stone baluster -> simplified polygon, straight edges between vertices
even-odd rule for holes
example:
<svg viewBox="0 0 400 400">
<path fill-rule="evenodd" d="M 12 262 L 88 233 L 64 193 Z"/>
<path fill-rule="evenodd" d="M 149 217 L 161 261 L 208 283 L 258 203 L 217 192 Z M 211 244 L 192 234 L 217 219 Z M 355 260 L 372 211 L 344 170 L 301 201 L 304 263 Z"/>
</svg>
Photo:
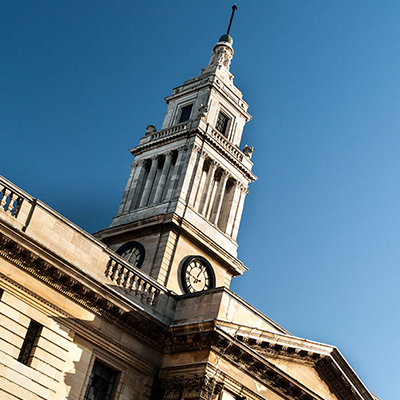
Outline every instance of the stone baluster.
<svg viewBox="0 0 400 400">
<path fill-rule="evenodd" d="M 118 278 L 117 279 L 117 285 L 122 286 L 124 284 L 128 271 L 128 270 L 124 265 L 121 270 Z"/>
<path fill-rule="evenodd" d="M 136 208 L 143 183 L 145 172 L 147 160 L 143 159 L 142 160 L 138 160 L 133 163 L 135 171 L 133 176 L 132 183 L 130 186 L 128 196 L 126 201 L 126 205 L 122 211 L 127 212 Z"/>
<path fill-rule="evenodd" d="M 122 266 L 118 263 L 117 263 L 114 268 L 113 273 L 111 277 L 111 280 L 116 283 L 118 278 L 119 278 L 120 273 Z"/>
<path fill-rule="evenodd" d="M 218 191 L 214 204 L 210 220 L 212 223 L 217 224 L 220 215 L 223 199 L 225 194 L 226 186 L 227 181 L 230 175 L 228 171 L 223 171 L 222 174 L 219 185 L 218 186 Z"/>
<path fill-rule="evenodd" d="M 0 207 L 4 207 L 7 201 L 7 197 L 11 194 L 11 191 L 4 187 L 2 193 L 2 197 L 0 203 Z"/>
<path fill-rule="evenodd" d="M 197 159 L 196 161 L 197 165 L 195 169 L 195 174 L 190 188 L 189 205 L 197 209 L 200 202 L 200 188 L 199 188 L 203 171 L 204 162 L 207 156 L 207 153 L 203 151 L 199 148 L 195 154 L 197 153 Z M 196 196 L 199 191 L 199 194 L 196 202 Z"/>
<path fill-rule="evenodd" d="M 13 211 L 13 215 L 16 219 L 18 216 L 19 212 L 21 209 L 23 201 L 23 198 L 19 196 L 17 198 L 15 207 Z"/>
<path fill-rule="evenodd" d="M 6 193 L 6 189 L 4 185 L 0 184 L 0 206 L 1 208 L 4 204 L 3 203 L 3 199 L 5 199 L 7 197 L 5 191 Z"/>
<path fill-rule="evenodd" d="M 170 200 L 174 198 L 179 193 L 185 174 L 181 170 L 182 166 L 186 158 L 186 155 L 188 151 L 188 145 L 184 145 L 178 148 L 178 156 L 173 170 L 165 199 Z"/>
<path fill-rule="evenodd" d="M 107 265 L 105 273 L 106 277 L 111 279 L 112 274 L 116 263 L 114 260 L 110 259 Z"/>
<path fill-rule="evenodd" d="M 143 279 L 139 277 L 138 280 L 136 290 L 136 295 L 140 294 L 142 292 L 144 280 Z"/>
<path fill-rule="evenodd" d="M 232 232 L 231 237 L 235 240 L 236 240 L 238 233 L 240 223 L 242 215 L 246 194 L 248 193 L 248 189 L 244 186 L 240 186 L 240 197 L 234 222 L 232 229 Z"/>
<path fill-rule="evenodd" d="M 133 276 L 134 275 L 132 271 L 128 271 L 128 273 L 124 283 L 123 286 L 126 289 L 128 289 L 130 285 L 131 281 L 131 280 Z"/>
<path fill-rule="evenodd" d="M 141 296 L 142 300 L 148 303 L 149 303 L 150 288 L 150 284 L 147 282 L 146 281 L 143 287 L 143 290 L 141 294 Z"/>
<path fill-rule="evenodd" d="M 15 199 L 14 200 L 14 195 L 16 195 L 12 192 L 10 192 L 9 197 L 9 201 L 5 208 L 5 211 L 11 213 L 12 213 L 13 208 Z"/>
<path fill-rule="evenodd" d="M 134 275 L 134 278 L 132 280 L 131 290 L 133 291 L 137 291 L 138 287 L 138 285 L 139 277 L 136 275 Z"/>
<path fill-rule="evenodd" d="M 211 195 L 214 179 L 215 173 L 217 168 L 219 164 L 215 161 L 212 161 L 210 164 L 205 184 L 202 196 L 202 200 L 201 200 L 199 212 L 204 215 L 207 210 L 208 203 Z"/>
<path fill-rule="evenodd" d="M 140 201 L 139 208 L 147 205 L 151 191 L 154 181 L 158 166 L 158 156 L 152 156 L 151 159 L 151 165 L 149 173 L 146 180 L 144 190 Z"/>
<path fill-rule="evenodd" d="M 154 287 L 152 287 L 151 291 L 150 300 L 150 304 L 154 306 L 155 306 L 158 296 L 160 292 L 159 290 Z"/>
<path fill-rule="evenodd" d="M 158 183 L 154 198 L 153 204 L 157 204 L 161 202 L 162 198 L 162 194 L 163 194 L 166 183 L 166 182 L 171 164 L 173 153 L 172 151 L 168 151 L 165 155 L 165 159 L 161 174 L 160 179 Z"/>
</svg>

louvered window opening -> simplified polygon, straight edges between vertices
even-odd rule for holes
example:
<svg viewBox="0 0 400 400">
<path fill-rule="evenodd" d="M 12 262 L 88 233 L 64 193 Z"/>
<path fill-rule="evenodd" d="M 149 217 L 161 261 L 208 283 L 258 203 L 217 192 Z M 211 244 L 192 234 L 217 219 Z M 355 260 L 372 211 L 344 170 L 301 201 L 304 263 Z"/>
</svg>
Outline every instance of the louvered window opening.
<svg viewBox="0 0 400 400">
<path fill-rule="evenodd" d="M 22 346 L 17 360 L 22 363 L 26 365 L 30 364 L 30 360 L 33 355 L 33 351 L 36 343 L 41 331 L 42 327 L 43 326 L 35 321 L 31 320 L 30 324 L 29 324 L 25 338 Z"/>
</svg>

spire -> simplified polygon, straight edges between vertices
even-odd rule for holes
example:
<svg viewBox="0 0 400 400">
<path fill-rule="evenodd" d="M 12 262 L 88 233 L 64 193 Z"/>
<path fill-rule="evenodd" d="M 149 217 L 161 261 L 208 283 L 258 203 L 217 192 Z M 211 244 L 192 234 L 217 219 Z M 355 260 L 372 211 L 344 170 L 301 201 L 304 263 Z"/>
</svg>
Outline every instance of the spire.
<svg viewBox="0 0 400 400">
<path fill-rule="evenodd" d="M 226 34 L 222 35 L 219 40 L 219 42 L 226 42 L 230 44 L 231 46 L 233 43 L 233 39 L 230 35 L 230 32 L 234 16 L 235 13 L 238 8 L 235 3 L 232 7 L 232 11 L 228 27 Z"/>
<path fill-rule="evenodd" d="M 218 43 L 214 46 L 212 56 L 209 63 L 209 66 L 213 66 L 224 67 L 229 70 L 230 63 L 232 59 L 234 51 L 232 46 L 233 42 L 233 38 L 229 34 L 230 32 L 234 15 L 238 7 L 237 7 L 235 3 L 232 7 L 232 11 L 228 27 L 226 34 L 222 35 L 219 39 Z"/>
</svg>

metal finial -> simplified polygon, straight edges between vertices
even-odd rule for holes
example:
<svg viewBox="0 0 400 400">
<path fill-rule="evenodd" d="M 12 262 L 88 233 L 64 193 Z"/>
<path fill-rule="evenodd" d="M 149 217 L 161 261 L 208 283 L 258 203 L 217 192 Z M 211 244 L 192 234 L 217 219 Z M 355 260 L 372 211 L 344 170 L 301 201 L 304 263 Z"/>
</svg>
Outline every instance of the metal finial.
<svg viewBox="0 0 400 400">
<path fill-rule="evenodd" d="M 235 3 L 232 7 L 232 12 L 230 20 L 227 31 L 227 33 L 225 34 L 229 35 L 231 27 L 235 12 L 238 8 Z"/>
</svg>

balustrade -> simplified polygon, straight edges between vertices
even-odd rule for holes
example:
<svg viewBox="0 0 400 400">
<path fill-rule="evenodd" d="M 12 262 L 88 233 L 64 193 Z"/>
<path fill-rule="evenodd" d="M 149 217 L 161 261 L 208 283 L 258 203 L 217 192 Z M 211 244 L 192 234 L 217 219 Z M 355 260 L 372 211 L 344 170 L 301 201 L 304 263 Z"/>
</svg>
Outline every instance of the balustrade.
<svg viewBox="0 0 400 400">
<path fill-rule="evenodd" d="M 210 127 L 208 130 L 208 134 L 216 141 L 227 151 L 238 160 L 241 161 L 243 160 L 243 155 L 241 151 L 235 146 L 228 141 L 225 137 L 216 130 Z"/>
<path fill-rule="evenodd" d="M 118 260 L 111 257 L 106 267 L 105 276 L 116 285 L 130 291 L 132 293 L 151 306 L 155 306 L 160 293 L 160 289 L 143 275 L 132 267 L 122 263 Z"/>
<path fill-rule="evenodd" d="M 155 140 L 171 135 L 184 130 L 187 128 L 187 123 L 185 123 L 183 124 L 177 125 L 173 127 L 158 131 L 152 134 L 151 134 L 150 138 L 151 140 Z"/>
<path fill-rule="evenodd" d="M 17 218 L 22 205 L 24 199 L 21 195 L 17 193 L 9 186 L 7 184 L 4 179 L 0 179 L 0 209 L 13 216 L 13 217 Z"/>
</svg>

